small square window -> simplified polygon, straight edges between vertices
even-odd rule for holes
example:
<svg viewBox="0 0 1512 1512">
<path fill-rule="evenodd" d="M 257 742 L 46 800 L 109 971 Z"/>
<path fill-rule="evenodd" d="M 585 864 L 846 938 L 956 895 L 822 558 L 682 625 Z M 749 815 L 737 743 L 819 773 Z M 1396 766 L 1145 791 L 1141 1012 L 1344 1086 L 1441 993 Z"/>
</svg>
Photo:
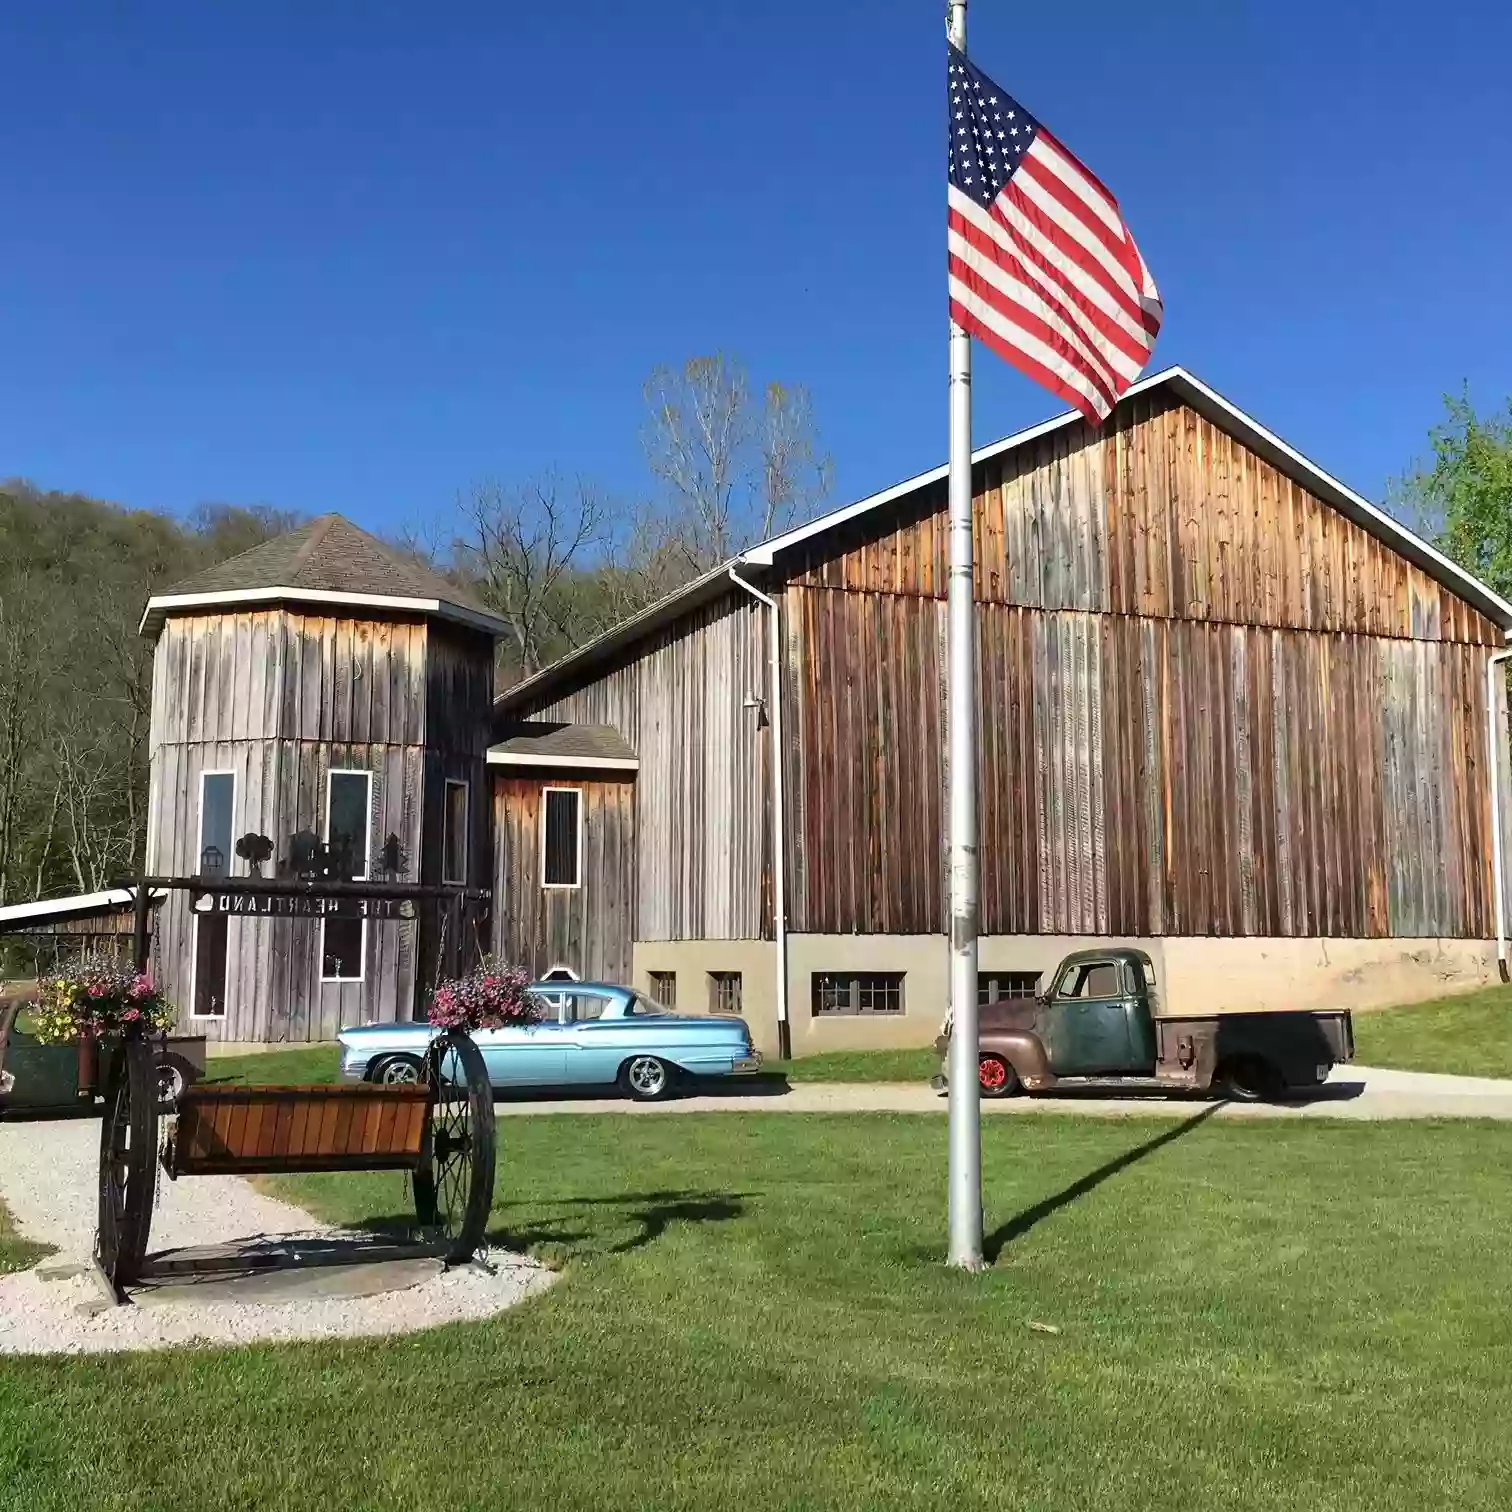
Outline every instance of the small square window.
<svg viewBox="0 0 1512 1512">
<path fill-rule="evenodd" d="M 997 1001 L 1035 998 L 1041 976 L 1034 972 L 998 972 L 994 973 L 980 973 L 978 977 L 978 1006 L 986 1006 Z"/>
<path fill-rule="evenodd" d="M 675 1010 L 677 1003 L 676 972 L 653 971 L 648 974 L 650 996 L 664 1008 Z"/>
<path fill-rule="evenodd" d="M 581 844 L 581 792 L 573 788 L 545 788 L 543 805 L 542 878 L 544 887 L 577 888 L 580 884 Z"/>
<path fill-rule="evenodd" d="M 723 971 L 709 973 L 709 1006 L 712 1013 L 732 1014 L 739 1015 L 742 1011 L 742 973 Z"/>
<path fill-rule="evenodd" d="M 904 973 L 814 973 L 812 977 L 812 1010 L 815 1016 L 846 1015 L 899 1014 L 904 1011 L 903 990 Z"/>
</svg>

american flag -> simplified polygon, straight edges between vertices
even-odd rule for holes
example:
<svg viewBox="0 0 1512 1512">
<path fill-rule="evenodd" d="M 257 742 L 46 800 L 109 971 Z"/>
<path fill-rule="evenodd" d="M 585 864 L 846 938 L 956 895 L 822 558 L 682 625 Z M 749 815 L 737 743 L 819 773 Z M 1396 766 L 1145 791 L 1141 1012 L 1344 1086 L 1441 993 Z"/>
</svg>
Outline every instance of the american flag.
<svg viewBox="0 0 1512 1512">
<path fill-rule="evenodd" d="M 1112 195 L 1028 112 L 950 45 L 949 52 L 949 290 L 951 318 L 1002 357 L 1097 422 L 1104 419 L 1147 362 L 1161 323 L 1162 308 L 1156 286 Z"/>
</svg>

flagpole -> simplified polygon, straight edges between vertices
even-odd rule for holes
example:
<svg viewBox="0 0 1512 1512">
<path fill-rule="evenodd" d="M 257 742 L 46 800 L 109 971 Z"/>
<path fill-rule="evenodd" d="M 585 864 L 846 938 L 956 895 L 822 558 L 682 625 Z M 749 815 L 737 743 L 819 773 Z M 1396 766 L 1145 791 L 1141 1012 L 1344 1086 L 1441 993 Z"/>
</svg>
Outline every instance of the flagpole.
<svg viewBox="0 0 1512 1512">
<path fill-rule="evenodd" d="M 952 320 L 950 327 L 948 520 L 949 526 L 947 715 L 948 749 L 950 987 L 949 1110 L 949 1265 L 976 1271 L 984 1266 L 980 1160 L 980 1100 L 977 1023 L 978 875 L 974 559 L 971 464 L 971 347 L 969 334 Z M 948 35 L 955 48 L 966 52 L 966 0 L 949 0 Z"/>
</svg>

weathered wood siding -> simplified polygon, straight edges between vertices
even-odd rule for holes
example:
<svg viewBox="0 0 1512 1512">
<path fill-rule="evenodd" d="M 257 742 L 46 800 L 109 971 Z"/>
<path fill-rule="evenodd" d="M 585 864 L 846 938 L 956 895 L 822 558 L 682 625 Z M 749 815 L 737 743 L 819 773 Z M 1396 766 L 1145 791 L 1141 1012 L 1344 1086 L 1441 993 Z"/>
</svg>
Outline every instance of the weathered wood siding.
<svg viewBox="0 0 1512 1512">
<path fill-rule="evenodd" d="M 613 726 L 634 746 L 642 766 L 635 788 L 636 871 L 635 939 L 759 938 L 770 931 L 770 903 L 763 890 L 763 869 L 769 831 L 764 763 L 765 731 L 760 711 L 747 700 L 766 698 L 766 659 L 760 605 L 734 589 L 729 596 L 695 612 L 639 646 L 627 661 L 594 674 L 585 684 L 542 703 L 511 710 L 515 716 Z"/>
<path fill-rule="evenodd" d="M 1489 814 L 1484 758 L 1486 650 L 1503 637 L 1480 613 L 1195 413 L 1158 397 L 1126 406 L 1103 434 L 1078 426 L 977 469 L 982 925 L 984 933 L 1484 937 L 1492 932 Z M 941 487 L 810 540 L 783 562 L 792 829 L 789 927 L 816 932 L 938 932 L 945 928 L 944 812 L 945 502 Z"/>
<path fill-rule="evenodd" d="M 512 963 L 522 965 L 538 978 L 556 967 L 567 967 L 581 979 L 623 982 L 630 980 L 634 934 L 636 871 L 634 836 L 636 783 L 628 781 L 578 781 L 560 774 L 511 772 L 510 776 L 494 775 L 494 828 L 497 839 L 494 878 L 494 949 Z M 576 788 L 582 794 L 582 885 L 573 889 L 542 887 L 543 790 L 546 786 Z"/>
<path fill-rule="evenodd" d="M 275 842 L 277 861 L 288 857 L 290 836 L 300 830 L 324 833 L 327 772 L 334 768 L 369 771 L 373 777 L 370 833 L 374 855 L 391 832 L 401 841 L 404 880 L 439 874 L 440 788 L 444 775 L 467 776 L 473 783 L 472 881 L 483 887 L 491 870 L 488 790 L 483 764 L 491 689 L 491 651 L 480 638 L 440 636 L 423 622 L 356 621 L 301 614 L 280 609 L 169 618 L 155 649 L 147 865 L 158 875 L 195 873 L 201 772 L 230 771 L 236 775 L 232 834 L 265 833 Z M 238 1041 L 329 1040 L 344 1023 L 409 1016 L 432 949 L 422 938 L 433 926 L 426 922 L 370 922 L 362 982 L 321 982 L 318 920 L 233 918 L 228 921 L 227 1013 L 223 1018 L 193 1021 L 212 1037 Z M 174 893 L 160 909 L 156 966 L 169 996 L 189 1014 L 194 928 L 187 894 Z M 245 865 L 232 858 L 233 875 L 246 875 Z"/>
<path fill-rule="evenodd" d="M 1491 645 L 1502 643 L 1498 629 L 1452 592 L 1194 411 L 1157 392 L 1124 403 L 1102 432 L 1082 424 L 1059 431 L 976 468 L 974 482 L 978 599 L 1052 610 L 1079 610 Z M 947 546 L 945 489 L 943 482 L 886 510 L 865 515 L 796 547 L 784 570 L 801 586 L 945 597 Z"/>
</svg>

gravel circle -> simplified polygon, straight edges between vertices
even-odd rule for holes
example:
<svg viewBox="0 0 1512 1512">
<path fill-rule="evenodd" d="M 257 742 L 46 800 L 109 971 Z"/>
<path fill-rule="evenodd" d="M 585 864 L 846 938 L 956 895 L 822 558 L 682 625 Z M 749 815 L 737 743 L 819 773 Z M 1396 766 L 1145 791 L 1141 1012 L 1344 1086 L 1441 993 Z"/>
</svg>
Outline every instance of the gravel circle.
<svg viewBox="0 0 1512 1512">
<path fill-rule="evenodd" d="M 34 1269 L 0 1278 L 0 1355 L 105 1352 L 397 1334 L 491 1317 L 547 1288 L 554 1273 L 527 1257 L 501 1251 L 479 1264 L 429 1276 L 404 1289 L 357 1297 L 314 1297 L 264 1302 L 175 1300 L 100 1310 L 99 1283 L 87 1272 L 94 1237 L 99 1130 L 98 1120 L 78 1119 L 59 1122 L 0 1123 L 0 1195 L 23 1236 L 58 1251 Z M 226 1243 L 265 1235 L 338 1236 L 341 1232 L 318 1223 L 303 1210 L 267 1197 L 237 1177 L 198 1177 L 172 1182 L 163 1177 L 153 1220 L 151 1250 Z"/>
</svg>

